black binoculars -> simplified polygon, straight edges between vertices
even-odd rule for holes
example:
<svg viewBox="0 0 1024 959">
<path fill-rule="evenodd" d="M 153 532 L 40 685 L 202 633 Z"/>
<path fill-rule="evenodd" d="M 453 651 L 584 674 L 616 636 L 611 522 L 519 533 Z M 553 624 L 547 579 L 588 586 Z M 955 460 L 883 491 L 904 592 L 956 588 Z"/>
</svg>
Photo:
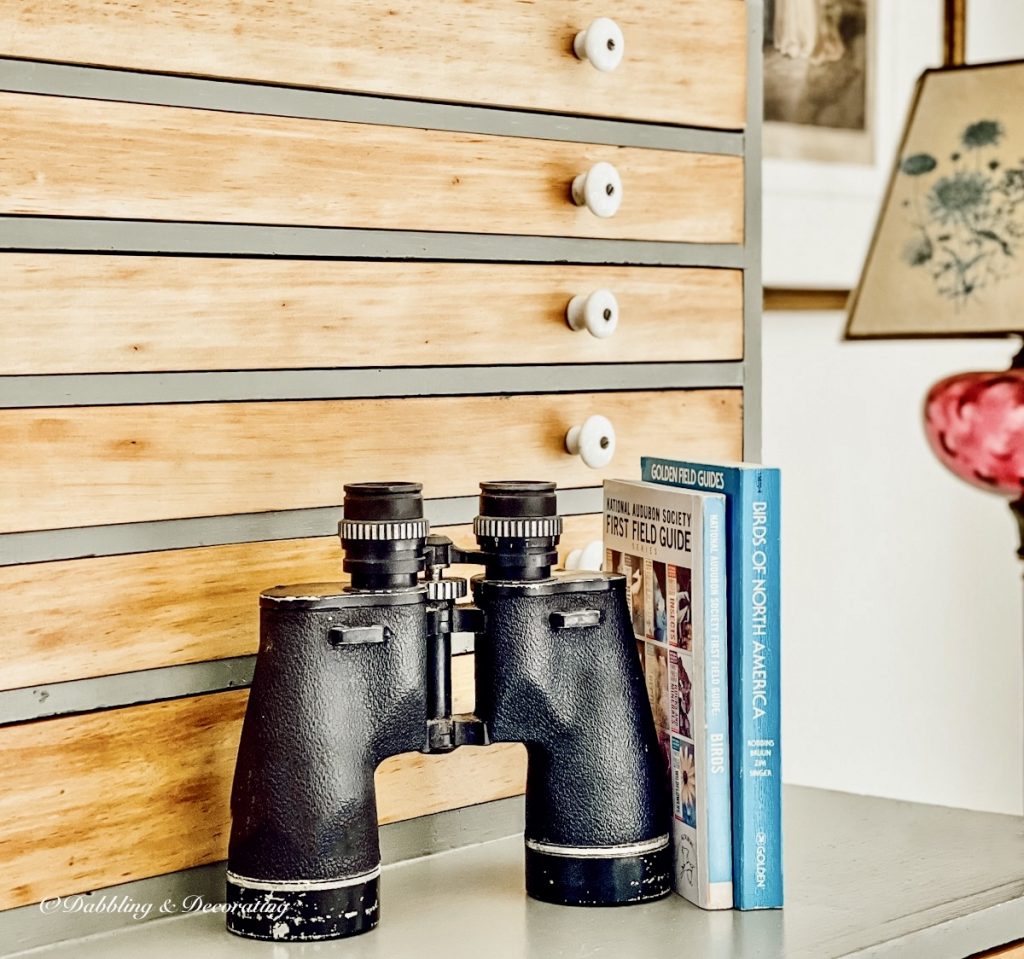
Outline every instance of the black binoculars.
<svg viewBox="0 0 1024 959">
<path fill-rule="evenodd" d="M 448 538 L 429 535 L 419 483 L 360 483 L 345 486 L 344 512 L 339 528 L 350 583 L 277 587 L 262 593 L 260 646 L 239 748 L 231 800 L 232 820 L 227 876 L 227 929 L 241 936 L 280 941 L 330 940 L 368 932 L 378 923 L 380 859 L 373 772 L 384 759 L 404 752 L 448 752 L 462 745 L 523 742 L 528 756 L 525 829 L 526 892 L 538 900 L 565 905 L 613 905 L 645 901 L 667 895 L 671 882 L 670 816 L 665 764 L 657 739 L 629 614 L 624 576 L 594 572 L 552 572 L 563 521 L 557 514 L 555 484 L 546 482 L 481 483 L 480 512 L 473 524 L 478 550 L 460 550 Z M 475 714 L 452 715 L 451 690 L 452 633 L 475 633 Z M 443 576 L 451 563 L 482 564 L 484 572 L 472 580 L 473 604 L 458 602 L 468 591 L 467 580 Z"/>
</svg>

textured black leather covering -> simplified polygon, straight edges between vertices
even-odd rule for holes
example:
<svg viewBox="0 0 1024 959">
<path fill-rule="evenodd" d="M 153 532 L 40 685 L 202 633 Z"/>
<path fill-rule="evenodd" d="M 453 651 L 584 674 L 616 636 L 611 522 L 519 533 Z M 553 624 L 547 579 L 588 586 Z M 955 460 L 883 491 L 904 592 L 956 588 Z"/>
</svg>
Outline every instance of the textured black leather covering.
<svg viewBox="0 0 1024 959">
<path fill-rule="evenodd" d="M 476 713 L 485 722 L 494 741 L 523 742 L 527 747 L 526 839 L 568 846 L 602 846 L 632 843 L 665 835 L 669 829 L 668 793 L 664 767 L 628 613 L 623 576 L 597 574 L 587 582 L 569 576 L 550 584 L 474 581 L 474 595 L 485 616 L 485 633 L 478 638 L 476 657 Z M 595 609 L 603 611 L 603 622 L 597 626 L 555 629 L 550 624 L 551 612 Z"/>
<path fill-rule="evenodd" d="M 376 880 L 371 877 L 380 860 L 373 774 L 378 764 L 392 754 L 427 749 L 428 605 L 423 587 L 389 593 L 345 592 L 319 585 L 267 591 L 262 601 L 260 649 L 241 738 L 231 803 L 233 819 L 228 862 L 229 929 L 244 936 L 290 940 L 345 937 L 369 930 L 377 921 Z M 474 581 L 474 595 L 483 615 L 476 656 L 477 713 L 492 741 L 524 742 L 528 753 L 526 839 L 559 847 L 621 847 L 665 836 L 670 826 L 665 774 L 627 608 L 624 576 L 595 574 L 568 574 L 543 581 Z M 571 849 L 528 849 L 527 882 L 531 894 L 549 901 L 584 905 L 639 901 L 668 893 L 668 846 L 651 853 L 618 848 L 576 857 Z M 274 918 L 246 907 L 271 903 L 287 904 L 287 915 Z M 590 626 L 563 625 L 576 620 L 551 614 L 590 610 Z M 298 884 L 279 888 L 248 884 L 244 880 Z M 354 633 L 342 627 L 383 627 Z"/>
<path fill-rule="evenodd" d="M 346 608 L 344 595 L 313 608 L 297 602 L 263 602 L 260 647 L 241 739 L 231 801 L 232 821 L 228 866 L 231 873 L 262 880 L 327 880 L 358 875 L 376 867 L 380 860 L 373 774 L 377 765 L 390 755 L 423 749 L 426 735 L 426 597 L 421 590 L 405 605 L 361 605 Z M 384 625 L 391 631 L 386 642 L 333 646 L 327 635 L 332 627 Z"/>
</svg>

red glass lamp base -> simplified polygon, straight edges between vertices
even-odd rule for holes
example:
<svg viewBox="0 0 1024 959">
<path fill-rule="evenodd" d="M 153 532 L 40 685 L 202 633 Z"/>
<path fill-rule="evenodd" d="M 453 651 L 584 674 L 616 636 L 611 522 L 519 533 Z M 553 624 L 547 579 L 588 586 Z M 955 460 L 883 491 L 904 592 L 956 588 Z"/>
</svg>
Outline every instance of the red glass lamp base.
<svg viewBox="0 0 1024 959">
<path fill-rule="evenodd" d="M 1008 370 L 996 372 L 969 372 L 948 377 L 931 387 L 926 399 L 924 414 L 926 435 L 938 459 L 957 476 L 976 487 L 1008 497 L 1021 526 L 1022 544 L 1019 554 L 1024 559 L 1024 349 Z"/>
</svg>

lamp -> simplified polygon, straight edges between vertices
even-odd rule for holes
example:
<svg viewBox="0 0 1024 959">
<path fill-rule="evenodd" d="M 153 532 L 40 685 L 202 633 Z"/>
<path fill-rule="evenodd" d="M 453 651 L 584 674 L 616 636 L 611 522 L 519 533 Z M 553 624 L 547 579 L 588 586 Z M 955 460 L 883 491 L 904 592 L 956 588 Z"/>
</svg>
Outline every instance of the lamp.
<svg viewBox="0 0 1024 959">
<path fill-rule="evenodd" d="M 925 72 L 919 79 L 904 134 L 860 281 L 850 300 L 845 339 L 1004 336 L 1024 333 L 1024 61 L 968 66 L 963 64 L 965 0 L 946 0 L 946 66 Z M 1024 559 L 1024 348 L 1005 371 L 961 373 L 938 382 L 928 391 L 924 411 L 926 435 L 935 454 L 954 474 L 973 485 L 1007 497 L 1020 525 L 1021 547 L 1017 554 Z"/>
</svg>

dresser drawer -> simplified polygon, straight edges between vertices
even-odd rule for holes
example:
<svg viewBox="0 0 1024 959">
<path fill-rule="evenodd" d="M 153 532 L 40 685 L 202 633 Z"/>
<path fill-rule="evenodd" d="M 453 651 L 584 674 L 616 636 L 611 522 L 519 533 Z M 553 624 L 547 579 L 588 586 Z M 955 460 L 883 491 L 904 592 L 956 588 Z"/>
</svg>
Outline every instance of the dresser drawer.
<svg viewBox="0 0 1024 959">
<path fill-rule="evenodd" d="M 475 495 L 481 479 L 534 477 L 553 480 L 566 487 L 597 486 L 608 476 L 638 477 L 640 455 L 738 459 L 742 449 L 742 398 L 739 389 L 460 397 L 27 409 L 0 411 L 0 514 L 3 532 L 336 505 L 345 482 L 392 478 L 422 481 L 427 497 Z M 617 449 L 609 466 L 596 471 L 565 451 L 565 433 L 594 414 L 608 416 L 617 432 Z"/>
<path fill-rule="evenodd" d="M 392 5 L 372 0 L 306 0 L 302 3 L 237 4 L 234 0 L 179 0 L 169 3 L 122 0 L 49 0 L 45 3 L 0 0 L 0 21 L 5 24 L 2 55 L 264 81 L 440 100 L 533 108 L 552 112 L 612 116 L 697 126 L 739 128 L 744 125 L 746 77 L 746 4 L 738 0 L 705 0 L 580 2 L 576 0 L 472 0 L 406 0 Z M 613 72 L 602 72 L 573 56 L 573 37 L 597 17 L 612 17 L 624 33 L 624 60 Z"/>
<path fill-rule="evenodd" d="M 229 796 L 248 691 L 235 690 L 0 728 L 0 759 L 5 773 L 0 784 L 0 844 L 10 879 L 0 889 L 0 909 L 167 873 L 225 859 L 230 825 Z M 523 793 L 526 752 L 520 744 L 497 744 L 484 748 L 464 747 L 446 755 L 400 754 L 382 762 L 375 774 L 378 820 L 383 824 Z M 472 657 L 459 657 L 453 666 L 453 698 L 457 708 L 468 708 L 473 702 Z M 252 952 L 268 955 L 259 945 Z"/>
<path fill-rule="evenodd" d="M 342 578 L 342 552 L 337 537 L 332 536 L 171 550 L 0 567 L 0 634 L 8 639 L 0 645 L 0 689 L 9 689 L 254 654 L 258 643 L 258 595 L 264 589 L 281 583 L 332 582 Z M 562 561 L 570 551 L 602 537 L 601 515 L 566 516 L 558 551 Z M 476 548 L 471 526 L 432 527 L 431 533 L 447 535 L 464 548 Z M 480 572 L 479 567 L 455 567 L 446 576 L 471 576 Z M 90 629 L 78 629 L 76 623 L 94 623 Z"/>
<path fill-rule="evenodd" d="M 0 374 L 29 374 L 238 369 L 693 361 L 738 359 L 742 356 L 742 274 L 736 270 L 638 267 L 401 262 L 266 260 L 40 254 L 0 254 L 0 284 L 8 313 L 21 319 L 6 332 Z M 609 289 L 618 303 L 618 323 L 612 335 L 602 338 L 569 329 L 565 312 L 571 298 Z"/>
<path fill-rule="evenodd" d="M 739 157 L 459 133 L 19 94 L 0 94 L 0 113 L 5 154 L 0 171 L 0 213 L 64 216 L 323 226 L 723 243 L 743 242 L 743 161 Z M 600 161 L 613 163 L 621 177 L 621 208 L 610 218 L 599 217 L 570 200 L 572 180 Z"/>
</svg>

